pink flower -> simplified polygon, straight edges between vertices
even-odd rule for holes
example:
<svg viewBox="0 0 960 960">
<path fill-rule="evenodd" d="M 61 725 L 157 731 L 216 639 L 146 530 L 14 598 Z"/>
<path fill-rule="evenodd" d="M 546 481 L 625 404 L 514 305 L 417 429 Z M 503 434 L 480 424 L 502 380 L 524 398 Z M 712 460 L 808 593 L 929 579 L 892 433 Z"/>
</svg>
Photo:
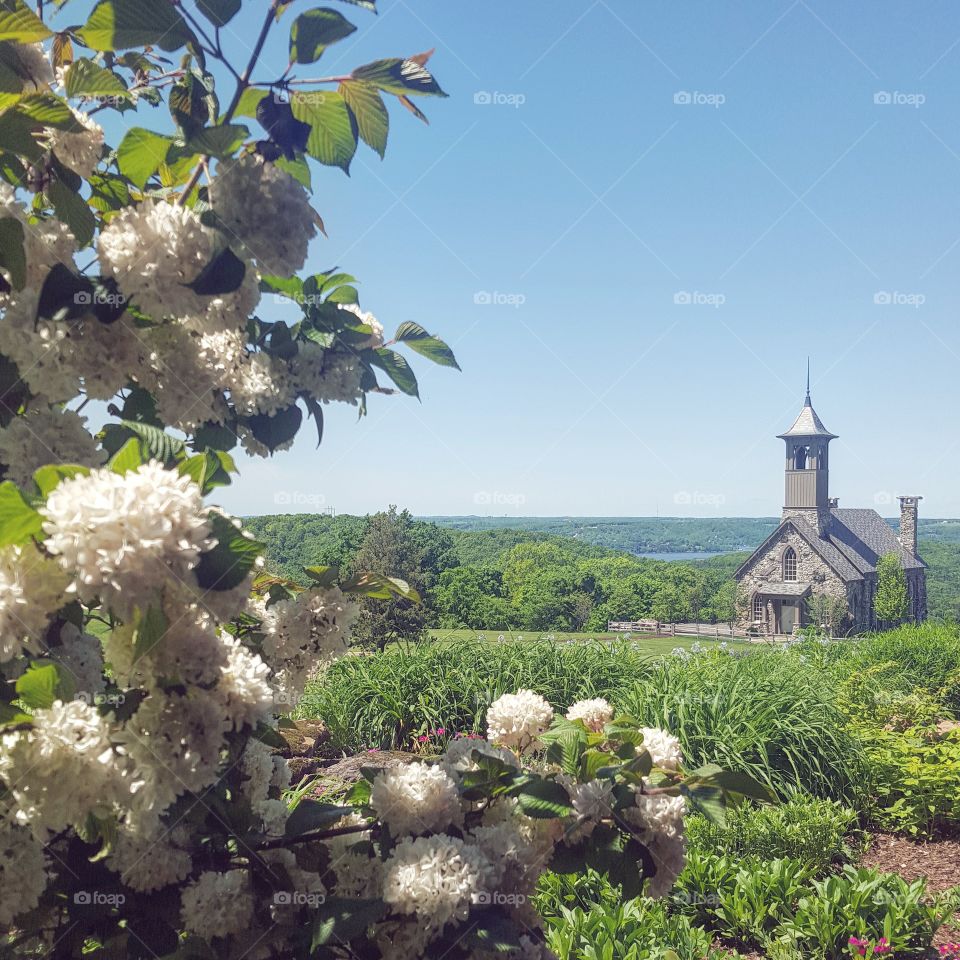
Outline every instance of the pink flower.
<svg viewBox="0 0 960 960">
<path fill-rule="evenodd" d="M 438 736 L 442 736 L 446 733 L 445 728 L 441 727 L 434 732 Z"/>
<path fill-rule="evenodd" d="M 428 739 L 429 739 L 427 735 L 421 735 L 417 738 L 418 742 L 423 743 L 428 741 Z"/>
</svg>

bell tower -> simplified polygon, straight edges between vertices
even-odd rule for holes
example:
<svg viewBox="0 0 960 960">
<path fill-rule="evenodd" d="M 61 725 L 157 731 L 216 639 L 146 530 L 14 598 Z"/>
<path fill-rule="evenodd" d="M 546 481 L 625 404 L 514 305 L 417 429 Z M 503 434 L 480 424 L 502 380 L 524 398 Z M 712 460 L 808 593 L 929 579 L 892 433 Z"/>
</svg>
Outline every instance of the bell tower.
<svg viewBox="0 0 960 960">
<path fill-rule="evenodd" d="M 806 398 L 802 410 L 789 430 L 777 436 L 785 441 L 786 450 L 785 471 L 785 494 L 783 518 L 796 517 L 805 520 L 822 537 L 826 537 L 830 523 L 829 474 L 829 442 L 837 436 L 828 431 L 812 407 L 810 394 L 809 363 L 808 359 Z"/>
</svg>

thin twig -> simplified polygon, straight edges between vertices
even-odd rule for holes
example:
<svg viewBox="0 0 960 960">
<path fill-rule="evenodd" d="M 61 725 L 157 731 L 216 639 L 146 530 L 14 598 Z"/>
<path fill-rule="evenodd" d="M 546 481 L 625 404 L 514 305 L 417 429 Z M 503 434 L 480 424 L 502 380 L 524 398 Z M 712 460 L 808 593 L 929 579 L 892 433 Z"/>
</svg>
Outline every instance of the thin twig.
<svg viewBox="0 0 960 960">
<path fill-rule="evenodd" d="M 282 837 L 268 840 L 256 845 L 254 849 L 258 851 L 285 848 L 297 844 L 327 839 L 339 836 L 365 832 L 378 833 L 380 828 L 374 823 L 354 825 L 321 831 L 308 832 L 294 837 Z"/>
<path fill-rule="evenodd" d="M 247 66 L 238 79 L 233 97 L 221 122 L 225 124 L 230 122 L 244 92 L 250 84 L 250 77 L 261 53 L 281 0 L 271 0 L 270 5 L 259 35 Z M 210 159 L 210 155 L 204 155 L 195 168 L 183 191 L 177 201 L 177 206 L 184 206 L 193 190 L 196 186 L 202 173 L 204 166 Z"/>
</svg>

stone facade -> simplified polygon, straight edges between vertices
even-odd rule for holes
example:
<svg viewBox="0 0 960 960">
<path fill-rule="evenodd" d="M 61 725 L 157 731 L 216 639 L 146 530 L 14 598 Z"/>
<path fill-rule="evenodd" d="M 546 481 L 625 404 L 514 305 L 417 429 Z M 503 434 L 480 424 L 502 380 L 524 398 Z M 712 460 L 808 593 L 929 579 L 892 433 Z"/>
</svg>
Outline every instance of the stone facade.
<svg viewBox="0 0 960 960">
<path fill-rule="evenodd" d="M 835 435 L 828 431 L 813 409 L 808 391 L 803 409 L 791 429 L 779 436 L 786 442 L 785 477 L 785 503 L 780 526 L 737 571 L 739 627 L 748 631 L 768 635 L 792 634 L 813 621 L 840 636 L 876 629 L 874 602 L 877 586 L 876 564 L 881 556 L 891 553 L 897 555 L 905 573 L 910 606 L 908 618 L 918 622 L 927 617 L 926 566 L 917 552 L 917 496 L 901 497 L 900 537 L 895 535 L 892 527 L 872 509 L 841 509 L 837 499 L 829 497 L 828 447 Z"/>
</svg>

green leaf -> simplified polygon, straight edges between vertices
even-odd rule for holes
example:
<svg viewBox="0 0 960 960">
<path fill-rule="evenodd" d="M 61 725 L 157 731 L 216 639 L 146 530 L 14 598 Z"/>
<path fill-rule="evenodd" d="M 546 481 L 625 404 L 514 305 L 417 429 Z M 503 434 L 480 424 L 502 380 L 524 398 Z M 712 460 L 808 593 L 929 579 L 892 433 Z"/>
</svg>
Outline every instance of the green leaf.
<svg viewBox="0 0 960 960">
<path fill-rule="evenodd" d="M 113 51 L 155 45 L 166 51 L 175 51 L 192 40 L 192 35 L 185 22 L 172 3 L 153 0 L 101 0 L 93 10 L 86 24 L 78 33 L 85 44 L 98 51 Z"/>
<path fill-rule="evenodd" d="M 312 63 L 319 59 L 326 47 L 354 33 L 358 29 L 337 11 L 329 8 L 316 8 L 299 15 L 291 27 L 290 40 L 290 61 L 303 64 Z"/>
<path fill-rule="evenodd" d="M 726 822 L 726 801 L 723 791 L 716 787 L 701 785 L 693 785 L 681 784 L 680 793 L 689 799 L 693 808 L 704 815 L 709 821 L 723 826 Z"/>
<path fill-rule="evenodd" d="M 521 811 L 528 816 L 539 819 L 565 817 L 574 811 L 566 790 L 557 781 L 533 776 L 522 788 L 517 795 L 518 804 Z"/>
<path fill-rule="evenodd" d="M 256 119 L 257 115 L 257 108 L 260 103 L 265 97 L 270 96 L 270 92 L 265 89 L 247 87 L 242 94 L 236 110 L 234 112 L 234 116 L 247 117 Z"/>
<path fill-rule="evenodd" d="M 79 132 L 83 129 L 80 123 L 63 100 L 51 94 L 39 94 L 25 97 L 20 100 L 15 109 L 16 112 L 46 127 L 52 127 L 69 132 Z"/>
<path fill-rule="evenodd" d="M 121 475 L 139 468 L 143 463 L 140 440 L 132 436 L 108 461 L 108 466 L 113 472 Z"/>
<path fill-rule="evenodd" d="M 389 127 L 389 114 L 377 89 L 373 84 L 358 80 L 342 81 L 338 89 L 355 117 L 360 137 L 383 158 L 387 143 Z"/>
<path fill-rule="evenodd" d="M 386 372 L 395 385 L 404 393 L 419 398 L 418 386 L 416 378 L 406 358 L 395 351 L 385 347 L 381 347 L 369 352 L 369 358 L 372 363 Z"/>
<path fill-rule="evenodd" d="M 11 481 L 4 481 L 0 486 L 0 546 L 19 545 L 26 543 L 31 537 L 40 537 L 42 533 L 42 520 L 40 514 L 29 505 L 16 485 Z"/>
<path fill-rule="evenodd" d="M 209 263 L 203 268 L 194 281 L 186 285 L 196 293 L 205 296 L 215 296 L 232 292 L 240 286 L 245 276 L 246 265 L 228 246 L 217 253 Z"/>
<path fill-rule="evenodd" d="M 387 913 L 389 906 L 382 900 L 327 897 L 321 907 L 312 913 L 313 921 L 311 944 L 311 954 L 332 940 L 341 943 L 347 943 L 364 933 L 369 926 L 375 923 Z"/>
<path fill-rule="evenodd" d="M 452 367 L 461 370 L 452 351 L 446 343 L 437 337 L 431 335 L 421 326 L 411 321 L 407 321 L 401 324 L 398 328 L 394 339 L 407 344 L 411 349 L 439 365 Z"/>
<path fill-rule="evenodd" d="M 262 292 L 275 293 L 297 302 L 301 302 L 303 298 L 303 281 L 296 276 L 287 278 L 269 275 L 263 275 L 260 281 L 260 288 Z"/>
<path fill-rule="evenodd" d="M 446 96 L 429 71 L 416 58 L 389 58 L 376 61 L 355 69 L 352 74 L 353 79 L 366 81 L 383 90 L 398 95 L 429 95 Z"/>
<path fill-rule="evenodd" d="M 11 40 L 23 43 L 31 43 L 44 40 L 52 35 L 52 31 L 46 27 L 42 20 L 29 8 L 23 0 L 6 0 L 0 6 L 0 40 Z"/>
<path fill-rule="evenodd" d="M 188 139 L 199 134 L 205 124 L 216 116 L 217 110 L 216 101 L 212 94 L 212 80 L 209 75 L 187 73 L 171 87 L 168 97 L 168 108 L 171 116 L 184 137 Z"/>
<path fill-rule="evenodd" d="M 62 480 L 69 479 L 79 475 L 88 476 L 91 468 L 85 466 L 75 465 L 54 464 L 42 466 L 34 472 L 34 482 L 41 496 L 46 498 L 52 490 L 56 488 Z"/>
<path fill-rule="evenodd" d="M 275 165 L 289 174 L 303 186 L 308 191 L 312 189 L 312 182 L 310 169 L 309 165 L 302 156 L 292 159 L 281 156 L 275 161 Z M 321 222 L 319 225 L 322 232 L 325 232 Z"/>
<path fill-rule="evenodd" d="M 323 566 L 304 567 L 303 569 L 307 576 L 316 584 L 323 587 L 330 587 L 336 583 L 340 575 L 339 567 L 335 565 Z"/>
<path fill-rule="evenodd" d="M 302 422 L 303 415 L 298 405 L 295 403 L 273 415 L 260 414 L 249 416 L 244 419 L 255 439 L 264 444 L 271 452 L 293 439 L 296 435 Z"/>
<path fill-rule="evenodd" d="M 300 801 L 287 819 L 285 827 L 285 836 L 294 837 L 329 826 L 354 812 L 354 807 L 323 803 L 306 798 Z"/>
<path fill-rule="evenodd" d="M 370 11 L 376 14 L 376 0 L 342 0 L 342 2 L 357 6 Z"/>
<path fill-rule="evenodd" d="M 129 99 L 130 95 L 124 83 L 118 76 L 87 58 L 80 58 L 72 63 L 67 70 L 64 83 L 67 97 L 74 97 L 83 95 L 92 96 L 117 96 Z"/>
<path fill-rule="evenodd" d="M 330 91 L 313 91 L 308 93 L 296 92 L 290 94 L 290 108 L 295 119 L 310 125 L 311 130 L 307 139 L 306 150 L 308 154 L 324 164 L 339 167 L 349 174 L 349 167 L 357 146 L 357 129 L 355 120 L 344 99 L 339 93 Z"/>
<path fill-rule="evenodd" d="M 165 433 L 162 428 L 152 424 L 122 419 L 119 424 L 107 424 L 102 433 L 112 433 L 117 430 L 127 431 L 140 439 L 149 458 L 166 463 L 177 460 L 184 455 L 186 448 L 184 441 Z M 104 445 L 106 449 L 116 451 L 126 442 L 127 436 L 123 432 L 121 442 L 114 447 L 105 441 Z"/>
<path fill-rule="evenodd" d="M 197 7 L 211 23 L 218 27 L 223 27 L 239 12 L 242 0 L 197 0 Z"/>
<path fill-rule="evenodd" d="M 189 139 L 186 146 L 188 152 L 196 154 L 206 154 L 219 158 L 231 157 L 240 147 L 249 135 L 249 131 L 246 126 L 239 124 L 224 124 L 219 126 L 207 127 L 201 130 Z"/>
<path fill-rule="evenodd" d="M 26 261 L 24 247 L 24 228 L 20 221 L 12 217 L 0 218 L 0 269 L 9 274 L 13 290 L 21 290 L 26 282 Z"/>
<path fill-rule="evenodd" d="M 0 115 L 0 142 L 6 150 L 32 161 L 38 161 L 43 157 L 44 151 L 34 138 L 33 133 L 37 126 L 35 121 L 14 109 L 6 111 Z"/>
<path fill-rule="evenodd" d="M 62 181 L 56 180 L 47 185 L 44 192 L 52 205 L 59 219 L 66 223 L 82 248 L 92 241 L 96 225 L 96 218 L 86 201 L 75 191 L 71 189 Z"/>
<path fill-rule="evenodd" d="M 352 577 L 341 585 L 341 589 L 345 592 L 356 593 L 370 598 L 387 600 L 395 598 L 405 599 L 418 604 L 421 599 L 419 593 L 404 580 L 370 572 L 362 572 Z"/>
<path fill-rule="evenodd" d="M 32 720 L 31 716 L 27 714 L 7 703 L 0 702 L 0 731 L 7 730 L 13 727 L 30 724 Z"/>
<path fill-rule="evenodd" d="M 213 535 L 217 541 L 217 546 L 201 555 L 195 572 L 199 585 L 205 589 L 228 590 L 238 586 L 255 567 L 259 556 L 265 551 L 265 546 L 237 529 L 230 520 L 217 514 L 211 514 L 209 520 Z"/>
<path fill-rule="evenodd" d="M 169 150 L 173 143 L 173 139 L 143 128 L 135 127 L 127 131 L 117 150 L 117 163 L 121 173 L 141 190 L 148 180 L 165 161 Z"/>
<path fill-rule="evenodd" d="M 74 685 L 68 673 L 58 665 L 47 661 L 34 661 L 26 672 L 17 679 L 15 686 L 17 697 L 30 709 L 47 709 L 57 700 L 70 700 L 74 692 Z"/>
<path fill-rule="evenodd" d="M 161 608 L 150 605 L 143 614 L 136 610 L 134 622 L 133 643 L 133 661 L 136 662 L 144 656 L 149 654 L 157 644 L 163 640 L 168 626 L 167 620 Z"/>
</svg>

